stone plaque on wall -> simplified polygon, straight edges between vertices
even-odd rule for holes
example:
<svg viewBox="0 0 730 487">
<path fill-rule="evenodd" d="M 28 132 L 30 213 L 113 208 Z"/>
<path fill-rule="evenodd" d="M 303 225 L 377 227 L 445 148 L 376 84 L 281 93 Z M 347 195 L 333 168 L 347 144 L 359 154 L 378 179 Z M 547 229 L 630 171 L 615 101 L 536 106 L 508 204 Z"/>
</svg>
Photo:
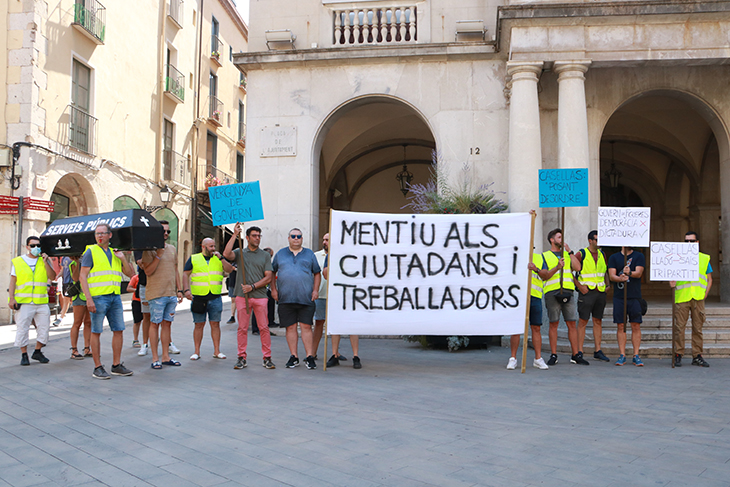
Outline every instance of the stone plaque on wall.
<svg viewBox="0 0 730 487">
<path fill-rule="evenodd" d="M 293 126 L 289 127 L 273 126 L 275 127 L 263 127 L 261 130 L 261 157 L 269 157 L 296 156 L 296 141 L 297 127 Z"/>
</svg>

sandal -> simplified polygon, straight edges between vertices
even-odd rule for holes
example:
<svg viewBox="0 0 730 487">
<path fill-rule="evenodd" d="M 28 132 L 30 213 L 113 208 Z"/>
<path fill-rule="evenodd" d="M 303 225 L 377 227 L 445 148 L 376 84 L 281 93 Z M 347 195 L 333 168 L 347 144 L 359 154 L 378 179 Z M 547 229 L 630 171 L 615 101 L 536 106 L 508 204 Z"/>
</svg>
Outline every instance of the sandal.
<svg viewBox="0 0 730 487">
<path fill-rule="evenodd" d="M 91 352 L 90 347 L 84 347 L 84 357 L 91 357 L 93 356 Z"/>
<path fill-rule="evenodd" d="M 162 369 L 162 366 L 160 362 L 158 361 L 154 361 L 156 362 L 152 362 L 151 367 L 153 369 Z"/>
<path fill-rule="evenodd" d="M 162 362 L 162 365 L 171 366 L 181 366 L 181 363 L 172 359 L 170 359 L 170 360 Z"/>
<path fill-rule="evenodd" d="M 72 352 L 70 359 L 79 360 L 83 360 L 84 357 L 79 353 L 78 352 L 77 347 L 71 347 L 70 349 Z"/>
<path fill-rule="evenodd" d="M 140 344 L 139 340 L 133 340 L 132 347 L 133 348 L 141 348 L 141 344 Z"/>
</svg>

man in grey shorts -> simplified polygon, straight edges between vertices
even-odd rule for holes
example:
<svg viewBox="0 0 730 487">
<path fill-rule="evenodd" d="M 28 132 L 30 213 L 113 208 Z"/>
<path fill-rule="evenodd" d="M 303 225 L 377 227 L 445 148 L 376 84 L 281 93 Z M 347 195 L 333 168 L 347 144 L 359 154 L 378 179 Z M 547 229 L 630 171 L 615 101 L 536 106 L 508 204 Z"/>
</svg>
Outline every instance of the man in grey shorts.
<svg viewBox="0 0 730 487">
<path fill-rule="evenodd" d="M 597 230 L 588 233 L 588 247 L 580 250 L 576 255 L 581 264 L 581 269 L 576 280 L 576 287 L 579 291 L 577 307 L 579 316 L 578 327 L 578 344 L 579 352 L 582 356 L 585 336 L 588 320 L 592 314 L 594 341 L 594 359 L 608 362 L 609 358 L 601 351 L 602 331 L 602 321 L 606 303 L 606 289 L 608 280 L 607 265 L 608 260 L 602 250 L 598 248 Z"/>
<path fill-rule="evenodd" d="M 580 270 L 580 263 L 568 245 L 563 243 L 562 230 L 557 228 L 549 232 L 547 239 L 551 246 L 550 250 L 543 253 L 543 265 L 539 274 L 544 283 L 544 301 L 548 312 L 549 328 L 549 340 L 551 351 L 551 355 L 546 365 L 551 366 L 558 362 L 557 349 L 558 326 L 561 311 L 568 328 L 568 335 L 572 350 L 571 363 L 586 365 L 590 364 L 579 354 L 578 345 L 578 335 L 576 327 L 577 314 L 574 293 L 575 287 L 571 270 Z"/>
</svg>

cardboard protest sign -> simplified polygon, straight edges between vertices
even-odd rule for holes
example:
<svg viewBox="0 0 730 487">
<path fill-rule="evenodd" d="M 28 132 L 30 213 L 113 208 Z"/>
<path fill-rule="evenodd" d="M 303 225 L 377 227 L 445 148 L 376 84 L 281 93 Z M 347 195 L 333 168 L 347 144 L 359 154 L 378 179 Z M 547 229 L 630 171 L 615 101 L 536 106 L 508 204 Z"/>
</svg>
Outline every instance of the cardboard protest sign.
<svg viewBox="0 0 730 487">
<path fill-rule="evenodd" d="M 539 175 L 539 207 L 543 208 L 560 207 L 584 207 L 589 205 L 588 198 L 589 191 L 588 186 L 588 169 L 584 168 L 572 168 L 568 169 L 543 169 L 538 171 Z"/>
<path fill-rule="evenodd" d="M 598 207 L 598 245 L 605 247 L 610 246 L 649 247 L 650 239 L 650 225 L 651 209 L 647 207 Z"/>
<path fill-rule="evenodd" d="M 213 225 L 218 226 L 231 223 L 261 220 L 264 218 L 262 202 L 259 181 L 252 182 L 215 186 L 208 187 L 208 191 L 211 205 L 211 210 L 213 221 Z"/>
<path fill-rule="evenodd" d="M 408 335 L 413 334 L 442 335 L 509 335 L 523 333 L 527 302 L 526 302 L 531 216 L 526 213 L 463 215 L 396 215 L 332 211 L 329 259 L 329 281 L 327 305 L 328 334 Z"/>
<path fill-rule="evenodd" d="M 661 242 L 651 242 L 650 249 L 650 281 L 685 281 L 694 282 L 699 281 L 699 243 Z"/>
</svg>

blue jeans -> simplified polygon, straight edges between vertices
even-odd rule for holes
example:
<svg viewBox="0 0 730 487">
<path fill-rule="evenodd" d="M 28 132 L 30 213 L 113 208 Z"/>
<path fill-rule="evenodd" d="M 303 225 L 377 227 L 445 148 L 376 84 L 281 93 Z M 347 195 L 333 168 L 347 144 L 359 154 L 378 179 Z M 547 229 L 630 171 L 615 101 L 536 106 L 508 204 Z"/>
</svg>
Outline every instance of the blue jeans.
<svg viewBox="0 0 730 487">
<path fill-rule="evenodd" d="M 93 296 L 93 301 L 96 307 L 96 312 L 90 313 L 92 326 L 91 327 L 92 333 L 101 334 L 103 330 L 104 318 L 106 317 L 109 323 L 109 326 L 112 331 L 121 331 L 125 330 L 122 301 L 120 295 L 116 294 Z"/>
<path fill-rule="evenodd" d="M 209 322 L 220 322 L 221 318 L 222 310 L 222 299 L 219 295 L 218 297 L 207 301 L 206 313 L 192 313 L 194 323 L 206 323 L 206 314 Z"/>
<path fill-rule="evenodd" d="M 175 312 L 178 301 L 176 296 L 167 296 L 165 297 L 161 297 L 149 300 L 150 312 L 151 316 L 150 319 L 151 323 L 159 324 L 163 321 L 167 321 L 171 323 L 174 319 Z"/>
</svg>

